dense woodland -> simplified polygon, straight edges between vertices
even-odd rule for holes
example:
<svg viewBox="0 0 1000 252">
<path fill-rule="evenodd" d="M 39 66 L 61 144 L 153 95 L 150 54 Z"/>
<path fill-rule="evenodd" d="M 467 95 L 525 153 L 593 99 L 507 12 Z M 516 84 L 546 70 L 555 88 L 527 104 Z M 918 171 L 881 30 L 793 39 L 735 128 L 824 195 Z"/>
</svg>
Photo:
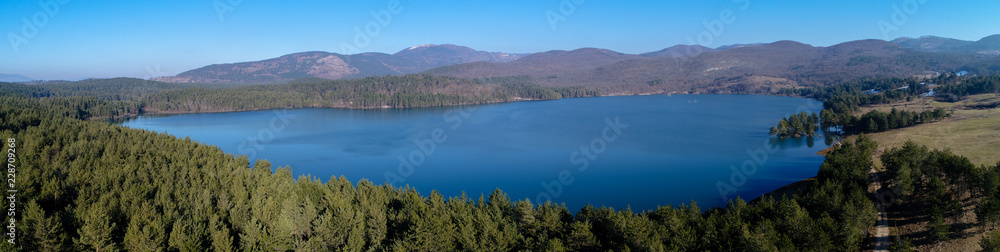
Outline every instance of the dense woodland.
<svg viewBox="0 0 1000 252">
<path fill-rule="evenodd" d="M 874 143 L 864 138 L 836 149 L 820 168 L 818 184 L 795 198 L 777 199 L 765 198 L 751 205 L 738 198 L 724 207 L 702 210 L 695 203 L 639 213 L 626 209 L 586 207 L 573 213 L 563 205 L 509 199 L 500 189 L 489 195 L 474 196 L 429 194 L 425 196 L 412 189 L 373 184 L 366 179 L 353 183 L 344 178 L 331 178 L 326 184 L 307 176 L 292 178 L 289 168 L 273 169 L 267 161 L 255 161 L 253 170 L 247 157 L 228 155 L 217 148 L 163 134 L 65 117 L 45 110 L 33 98 L 7 97 L 0 110 L 10 123 L 4 124 L 1 137 L 17 139 L 19 160 L 18 195 L 23 218 L 19 227 L 21 248 L 36 248 L 41 251 L 68 250 L 274 251 L 360 250 L 481 251 L 544 250 L 548 251 L 661 250 L 853 250 L 862 245 L 866 229 L 874 223 L 874 206 L 864 191 Z"/>
<path fill-rule="evenodd" d="M 984 76 L 972 77 L 960 83 L 956 83 L 951 85 L 945 85 L 935 90 L 942 93 L 951 94 L 958 96 L 963 96 L 988 93 L 1000 93 L 1000 76 L 996 75 L 991 76 Z"/>
<path fill-rule="evenodd" d="M 661 251 L 665 250 L 702 251 L 853 251 L 862 249 L 869 228 L 875 223 L 876 208 L 867 191 L 871 158 L 878 145 L 863 135 L 834 149 L 819 168 L 815 182 L 789 198 L 764 197 L 750 204 L 738 198 L 719 208 L 701 209 L 696 202 L 641 212 L 592 206 L 569 210 L 562 204 L 511 199 L 499 188 L 490 195 L 423 195 L 403 185 L 376 185 L 367 180 L 352 182 L 335 176 L 324 183 L 310 176 L 292 177 L 290 167 L 272 168 L 269 162 L 224 153 L 220 149 L 170 135 L 121 127 L 87 119 L 127 114 L 150 104 L 171 104 L 177 100 L 201 101 L 205 104 L 257 104 L 251 99 L 237 101 L 209 100 L 238 94 L 234 91 L 184 88 L 168 90 L 142 97 L 158 97 L 165 101 L 118 99 L 54 95 L 50 89 L 15 84 L 0 84 L 0 139 L 14 139 L 17 144 L 18 245 L 2 244 L 5 250 L 158 251 L 454 251 Z M 998 167 L 973 167 L 962 157 L 911 145 L 888 152 L 882 160 L 890 168 L 893 188 L 921 196 L 943 218 L 955 218 L 953 195 L 969 189 L 988 199 L 976 212 L 984 224 L 995 225 L 1000 216 Z M 372 83 L 350 88 L 339 82 L 308 82 L 277 86 L 248 86 L 229 90 L 259 94 L 262 99 L 278 94 L 331 97 L 351 92 L 340 88 L 366 89 L 373 95 L 392 89 L 390 97 L 406 97 L 408 90 L 443 90 L 491 86 L 481 94 L 542 97 L 592 93 L 578 89 L 541 89 L 509 83 L 481 85 L 424 81 L 396 90 L 392 77 L 359 79 Z M 951 230 L 945 226 L 935 226 L 933 236 Z M 256 107 L 277 104 L 260 102 Z"/>
<path fill-rule="evenodd" d="M 819 169 L 817 184 L 792 198 L 773 199 L 767 196 L 751 205 L 738 198 L 723 207 L 703 210 L 695 203 L 638 213 L 631 210 L 589 206 L 572 212 L 561 204 L 510 199 L 499 189 L 490 195 L 421 195 L 411 188 L 375 185 L 366 179 L 353 183 L 344 178 L 331 178 L 325 183 L 307 176 L 292 179 L 289 167 L 273 169 L 267 161 L 251 161 L 187 139 L 84 120 L 94 115 L 84 108 L 49 102 L 53 97 L 28 95 L 23 92 L 4 90 L 2 137 L 15 139 L 18 144 L 18 195 L 23 217 L 19 230 L 21 247 L 42 250 L 168 250 L 172 251 L 295 250 L 419 250 L 510 251 L 514 250 L 579 251 L 631 250 L 735 250 L 744 251 L 855 250 L 862 246 L 866 229 L 874 223 L 874 204 L 866 195 L 867 173 L 875 143 L 863 137 L 836 149 Z"/>
<path fill-rule="evenodd" d="M 977 77 L 965 78 L 949 74 L 942 74 L 935 78 L 927 79 L 918 79 L 884 78 L 849 82 L 831 86 L 804 89 L 782 90 L 780 94 L 805 96 L 822 100 L 824 104 L 819 123 L 822 129 L 827 130 L 834 128 L 843 134 L 876 133 L 931 122 L 950 116 L 950 112 L 940 108 L 919 112 L 899 110 L 893 108 L 888 112 L 873 110 L 859 114 L 862 106 L 885 104 L 911 99 L 929 93 L 931 85 L 936 85 L 934 92 L 942 99 L 955 99 L 950 97 L 960 97 L 971 94 L 995 92 L 1000 76 Z"/>
<path fill-rule="evenodd" d="M 967 158 L 941 150 L 932 150 L 908 141 L 902 147 L 889 150 L 882 154 L 881 161 L 886 169 L 887 193 L 880 193 L 881 200 L 888 200 L 892 204 L 901 204 L 910 211 L 927 216 L 927 232 L 894 241 L 893 250 L 906 251 L 912 246 L 911 239 L 916 239 L 926 243 L 933 243 L 949 240 L 957 229 L 947 224 L 946 219 L 957 220 L 965 215 L 961 199 L 970 198 L 977 202 L 975 212 L 978 222 L 983 228 L 996 226 L 1000 221 L 1000 162 L 995 166 L 975 166 Z M 850 82 L 829 87 L 793 90 L 782 90 L 783 93 L 814 97 L 825 101 L 820 122 L 825 129 L 832 127 L 846 134 L 854 134 L 880 132 L 934 121 L 951 115 L 942 108 L 920 112 L 901 111 L 894 108 L 887 112 L 874 110 L 858 115 L 861 106 L 884 104 L 910 99 L 931 92 L 929 85 L 934 85 L 935 98 L 948 101 L 960 100 L 969 95 L 989 93 L 1000 93 L 1000 76 L 964 77 L 951 74 L 942 74 L 935 78 L 927 79 L 910 79 L 888 78 Z M 990 232 L 979 242 L 984 251 L 1000 251 L 1000 232 Z M 781 121 L 787 124 L 787 119 Z"/>
<path fill-rule="evenodd" d="M 967 158 L 953 154 L 948 151 L 934 150 L 907 141 L 902 147 L 889 150 L 883 154 L 881 160 L 886 168 L 888 191 L 883 197 L 888 203 L 899 204 L 913 212 L 927 216 L 927 232 L 911 238 L 932 243 L 949 240 L 959 228 L 946 224 L 946 219 L 957 220 L 966 214 L 962 200 L 966 198 L 977 199 L 974 212 L 980 228 L 996 227 L 1000 220 L 1000 164 L 994 166 L 975 166 Z M 983 251 L 995 251 L 999 249 L 996 238 L 998 234 L 994 231 L 982 239 Z M 902 245 L 910 242 L 903 239 Z"/>
<path fill-rule="evenodd" d="M 597 92 L 580 88 L 544 88 L 528 83 L 500 78 L 485 80 L 471 80 L 423 75 L 408 75 L 406 76 L 389 76 L 344 80 L 330 80 L 314 79 L 302 80 L 288 84 L 262 85 L 213 90 L 192 88 L 168 91 L 152 95 L 143 99 L 147 110 L 170 112 L 203 112 L 255 110 L 277 108 L 327 107 L 375 108 L 399 108 L 428 107 L 505 102 L 509 101 L 557 99 L 571 97 L 598 96 Z"/>
<path fill-rule="evenodd" d="M 347 80 L 330 80 L 314 78 L 304 78 L 288 84 L 258 85 L 216 84 L 175 84 L 129 78 L 121 78 L 72 82 L 59 82 L 29 85 L 9 83 L 0 83 L 0 94 L 40 98 L 44 102 L 59 103 L 76 108 L 94 118 L 114 118 L 132 116 L 142 113 L 185 113 L 241 111 L 282 108 L 329 107 L 369 108 L 410 108 L 493 103 L 526 100 L 546 100 L 573 97 L 587 97 L 600 95 L 597 91 L 576 87 L 540 87 L 525 77 L 506 77 L 469 80 L 425 75 L 371 77 Z"/>
<path fill-rule="evenodd" d="M 960 218 L 965 212 L 960 201 L 966 193 L 971 192 L 982 196 L 988 186 L 996 187 L 997 185 L 987 185 L 983 183 L 998 183 L 983 179 L 992 176 L 996 176 L 996 167 L 976 167 L 966 158 L 958 156 L 946 151 L 930 150 L 924 146 L 920 146 L 911 142 L 907 142 L 900 148 L 894 148 L 883 154 L 881 160 L 885 167 L 890 181 L 889 188 L 895 195 L 891 199 L 899 202 L 906 201 L 920 203 L 925 207 L 912 210 L 928 209 L 929 219 L 927 226 L 928 238 L 936 242 L 948 240 L 951 228 L 945 224 L 945 218 Z M 980 218 L 995 218 L 1000 217 L 1000 212 L 976 213 Z"/>
</svg>

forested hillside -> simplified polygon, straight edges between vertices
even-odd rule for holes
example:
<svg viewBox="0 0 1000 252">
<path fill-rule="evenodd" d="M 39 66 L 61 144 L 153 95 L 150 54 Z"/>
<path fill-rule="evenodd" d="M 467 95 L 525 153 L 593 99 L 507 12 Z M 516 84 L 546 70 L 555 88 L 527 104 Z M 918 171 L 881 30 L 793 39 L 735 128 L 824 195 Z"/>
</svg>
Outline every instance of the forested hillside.
<svg viewBox="0 0 1000 252">
<path fill-rule="evenodd" d="M 579 88 L 544 88 L 512 78 L 499 78 L 480 80 L 470 80 L 422 75 L 371 77 L 348 80 L 327 80 L 315 79 L 286 84 L 251 86 L 221 90 L 212 90 L 197 88 L 192 88 L 162 92 L 143 99 L 147 111 L 156 112 L 209 112 L 254 110 L 276 108 L 328 107 L 373 108 L 401 108 L 493 103 L 511 101 L 557 99 L 565 97 L 582 97 L 600 95 L 595 91 Z"/>
<path fill-rule="evenodd" d="M 485 251 L 607 251 L 712 250 L 741 251 L 852 251 L 861 249 L 875 218 L 875 207 L 867 191 L 875 143 L 863 135 L 834 149 L 820 167 L 815 182 L 789 198 L 764 198 L 749 204 L 738 198 L 719 208 L 700 209 L 695 201 L 688 205 L 663 207 L 647 212 L 589 206 L 573 210 L 557 203 L 511 199 L 499 189 L 489 195 L 423 195 L 410 188 L 332 177 L 326 183 L 308 176 L 293 178 L 289 167 L 274 169 L 268 162 L 224 153 L 218 148 L 164 134 L 126 128 L 85 119 L 103 115 L 99 107 L 128 111 L 129 101 L 111 101 L 95 98 L 55 97 L 36 86 L 2 84 L 0 137 L 16 144 L 18 227 L 19 247 L 43 251 L 76 250 L 84 251 L 141 250 L 199 251 L 316 251 L 341 250 L 398 251 Z M 467 80 L 422 76 L 369 78 L 356 82 L 335 81 L 330 83 L 308 81 L 284 86 L 254 86 L 207 93 L 219 95 L 235 95 L 254 91 L 265 97 L 276 93 L 326 97 L 368 89 L 372 93 L 407 90 L 459 90 L 463 88 L 490 87 L 512 96 L 553 97 L 587 93 L 582 90 L 517 86 L 518 78 Z M 973 167 L 963 158 L 947 154 L 935 154 L 956 162 L 904 161 L 905 155 L 890 154 L 883 162 L 921 162 L 920 174 L 944 173 L 948 180 L 927 180 L 905 167 L 893 171 L 894 187 L 931 188 L 933 193 L 954 193 L 956 189 L 993 182 L 962 174 L 994 174 L 1000 167 Z M 183 100 L 166 94 L 200 95 L 187 88 L 158 93 L 162 99 Z M 60 99 L 94 99 L 102 106 L 81 106 Z M 940 201 L 942 219 L 953 215 L 951 201 Z M 869 84 L 844 84 L 844 89 L 894 84 L 876 81 Z M 994 219 L 991 205 L 982 206 L 984 224 Z M 396 79 L 423 78 L 419 83 L 396 86 Z M 981 192 L 984 197 L 994 197 L 990 189 Z M 934 226 L 943 233 L 950 229 Z M 6 250 L 15 248 L 5 243 Z"/>
<path fill-rule="evenodd" d="M 864 139 L 837 149 L 819 171 L 821 183 L 795 199 L 765 199 L 750 206 L 738 198 L 723 208 L 702 211 L 694 204 L 677 207 L 664 207 L 645 213 L 588 206 L 573 213 L 562 205 L 510 199 L 499 189 L 490 195 L 421 195 L 413 189 L 373 184 L 365 179 L 355 183 L 343 178 L 332 178 L 325 184 L 312 177 L 291 178 L 289 168 L 273 169 L 267 161 L 250 161 L 192 141 L 168 135 L 63 117 L 38 106 L 34 98 L 8 96 L 0 109 L 5 119 L 0 135 L 17 143 L 19 203 L 23 214 L 19 245 L 40 250 L 161 250 L 204 251 L 263 250 L 272 251 L 373 250 L 377 251 L 424 250 L 504 251 L 523 250 L 571 251 L 637 250 L 774 250 L 851 250 L 859 246 L 874 218 L 873 204 L 864 194 L 873 143 Z"/>
<path fill-rule="evenodd" d="M 0 82 L 0 94 L 39 98 L 38 102 L 63 107 L 78 115 L 72 118 L 117 118 L 145 113 L 184 113 L 240 111 L 281 108 L 330 107 L 361 108 L 411 108 L 493 103 L 529 100 L 546 100 L 573 97 L 587 97 L 600 95 L 598 91 L 577 87 L 541 87 L 535 84 L 532 79 L 524 76 L 476 79 L 472 80 L 423 75 L 374 77 L 346 80 L 330 80 L 315 78 L 304 78 L 288 84 L 254 85 L 169 83 L 129 78 L 97 79 L 74 82 L 55 82 L 33 85 Z"/>
<path fill-rule="evenodd" d="M 223 64 L 215 64 L 183 72 L 175 76 L 157 78 L 157 80 L 174 83 L 248 83 L 267 84 L 284 83 L 307 77 L 334 79 L 345 79 L 375 76 L 413 74 L 432 68 L 447 65 L 475 62 L 509 62 L 517 59 L 524 55 L 492 52 L 477 51 L 467 47 L 447 44 L 443 45 L 421 45 L 402 50 L 394 54 L 376 53 L 360 53 L 348 55 L 319 51 L 295 53 L 259 61 Z"/>
<path fill-rule="evenodd" d="M 347 55 L 325 52 L 302 52 L 260 61 L 210 65 L 158 80 L 174 83 L 249 83 L 266 84 L 285 83 L 303 78 L 348 79 L 391 75 L 424 74 L 470 79 L 496 77 L 530 76 L 536 84 L 545 87 L 584 87 L 610 94 L 669 93 L 673 92 L 771 94 L 783 88 L 822 86 L 860 79 L 890 77 L 905 78 L 913 76 L 962 71 L 982 75 L 1000 73 L 1000 35 L 994 35 L 975 42 L 933 37 L 914 39 L 902 38 L 894 41 L 868 40 L 851 41 L 825 47 L 813 46 L 793 41 L 778 41 L 774 43 L 725 46 L 715 49 L 694 45 L 678 45 L 661 50 L 637 55 L 596 48 L 584 48 L 568 51 L 557 50 L 528 54 L 513 54 L 477 51 L 470 48 L 453 45 L 426 45 L 409 48 L 393 54 L 379 53 L 360 53 Z"/>
<path fill-rule="evenodd" d="M 911 99 L 920 96 L 930 94 L 931 86 L 935 86 L 935 90 L 940 97 L 963 96 L 968 92 L 980 93 L 996 89 L 996 76 L 964 78 L 954 75 L 944 74 L 932 79 L 902 78 L 883 78 L 848 82 L 828 87 L 819 87 L 804 89 L 791 89 L 781 90 L 781 94 L 800 95 L 815 98 L 824 102 L 824 108 L 820 115 L 820 124 L 823 129 L 835 128 L 846 134 L 872 133 L 913 126 L 919 124 L 933 122 L 950 116 L 949 112 L 940 108 L 923 111 L 906 111 L 893 108 L 889 111 L 871 110 L 864 113 L 859 113 L 862 106 L 885 104 Z"/>
<path fill-rule="evenodd" d="M 918 38 L 901 38 L 891 41 L 911 49 L 930 52 L 946 52 L 953 53 L 974 54 L 995 55 L 1000 54 L 1000 35 L 993 35 L 981 39 L 977 41 L 969 41 L 931 36 L 925 36 Z"/>
<path fill-rule="evenodd" d="M 578 54 L 562 57 L 550 55 L 549 65 L 539 66 L 529 61 L 530 56 L 517 61 L 506 63 L 472 63 L 446 66 L 429 70 L 424 73 L 463 78 L 472 78 L 526 75 L 533 77 L 540 86 L 579 86 L 596 89 L 606 93 L 618 93 L 622 94 L 687 92 L 702 93 L 772 94 L 784 88 L 826 86 L 863 79 L 893 77 L 904 78 L 920 75 L 930 75 L 940 71 L 952 72 L 965 71 L 982 75 L 1000 73 L 995 55 L 968 55 L 915 51 L 893 43 L 877 40 L 862 40 L 848 42 L 826 47 L 816 47 L 792 41 L 782 41 L 754 46 L 734 48 L 721 51 L 701 53 L 691 57 L 655 57 L 633 58 L 620 57 L 613 61 L 586 67 L 570 68 L 556 67 L 566 65 L 580 65 L 575 58 Z M 590 56 L 605 61 L 606 57 Z"/>
<path fill-rule="evenodd" d="M 900 146 L 881 152 L 881 163 L 885 169 L 881 178 L 888 189 L 877 193 L 885 205 L 893 206 L 891 212 L 902 230 L 892 242 L 894 251 L 907 251 L 915 245 L 928 246 L 955 239 L 966 238 L 980 230 L 988 231 L 1000 221 L 1000 202 L 997 191 L 999 163 L 994 166 L 976 166 L 968 158 L 953 154 L 944 147 L 922 146 L 908 140 Z M 954 110 L 929 107 L 905 108 L 909 100 L 930 99 L 922 96 L 931 96 L 936 100 L 949 103 L 968 99 L 970 95 L 1000 93 L 1000 79 L 996 76 L 962 76 L 950 74 L 943 74 L 933 78 L 884 78 L 849 82 L 829 87 L 819 87 L 806 89 L 782 90 L 786 94 L 796 94 L 823 100 L 825 108 L 822 112 L 820 121 L 824 128 L 840 129 L 840 132 L 825 132 L 825 134 L 858 134 L 889 131 L 937 121 L 950 116 Z M 1000 233 L 992 231 L 979 242 L 984 251 L 996 251 L 1000 246 Z M 986 102 L 962 108 L 971 110 L 987 110 L 997 108 L 998 102 Z M 781 125 L 792 125 L 791 120 L 782 119 Z M 885 104 L 893 104 L 891 109 L 878 109 Z M 912 230 L 917 224 L 922 232 Z M 968 214 L 974 214 L 973 218 L 967 218 Z"/>
</svg>

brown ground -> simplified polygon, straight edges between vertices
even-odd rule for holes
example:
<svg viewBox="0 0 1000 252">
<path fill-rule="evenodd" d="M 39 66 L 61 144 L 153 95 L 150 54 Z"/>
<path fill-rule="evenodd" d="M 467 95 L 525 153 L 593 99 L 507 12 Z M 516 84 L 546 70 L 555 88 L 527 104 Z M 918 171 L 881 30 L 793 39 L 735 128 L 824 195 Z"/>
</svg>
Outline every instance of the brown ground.
<svg viewBox="0 0 1000 252">
<path fill-rule="evenodd" d="M 969 158 L 975 165 L 992 165 L 1000 161 L 1000 133 L 1000 109 L 973 109 L 976 104 L 990 104 L 1000 101 L 1000 95 L 994 94 L 972 96 L 962 101 L 952 103 L 934 100 L 930 98 L 918 98 L 911 101 L 863 108 L 860 114 L 875 109 L 887 112 L 892 109 L 912 111 L 922 111 L 943 108 L 953 112 L 953 116 L 937 122 L 868 135 L 880 144 L 873 157 L 876 169 L 884 173 L 884 168 L 880 161 L 881 154 L 888 149 L 901 146 L 906 141 L 911 140 L 934 149 L 946 149 Z M 916 251 L 979 251 L 979 240 L 985 235 L 986 230 L 976 224 L 975 205 L 980 201 L 967 194 L 960 199 L 965 210 L 964 215 L 956 219 L 946 218 L 946 224 L 951 225 L 951 235 L 947 241 L 937 242 L 929 239 L 927 227 L 928 219 L 927 205 L 923 202 L 895 202 L 887 207 L 890 233 L 894 242 L 901 237 L 910 239 Z M 795 188 L 795 184 L 801 185 L 812 181 L 807 179 L 777 190 L 771 194 L 783 194 Z M 832 151 L 831 147 L 817 153 L 823 155 Z M 843 141 L 854 141 L 855 137 L 849 137 Z M 871 228 L 868 233 L 874 234 L 875 228 Z M 874 245 L 874 239 L 870 239 L 869 243 Z M 884 180 L 886 175 L 880 175 Z"/>
<path fill-rule="evenodd" d="M 928 222 L 928 206 L 923 202 L 906 202 L 893 205 L 887 209 L 891 234 L 894 241 L 900 237 L 911 240 L 915 250 L 920 251 L 976 251 L 980 250 L 979 241 L 985 233 L 982 227 L 976 224 L 976 216 L 974 212 L 975 207 L 979 200 L 971 198 L 967 194 L 960 200 L 965 210 L 964 215 L 955 219 L 946 218 L 946 224 L 951 225 L 951 235 L 949 240 L 941 242 L 932 241 L 928 236 L 928 231 L 926 227 Z"/>
<path fill-rule="evenodd" d="M 1000 96 L 993 94 L 973 96 L 960 102 L 951 103 L 934 100 L 930 98 L 919 98 L 908 102 L 864 108 L 865 111 L 875 109 L 886 111 L 895 108 L 900 110 L 921 111 L 937 108 L 944 108 L 953 112 L 953 116 L 937 122 L 868 135 L 880 144 L 873 157 L 877 170 L 884 170 L 880 161 L 881 154 L 887 149 L 901 146 L 906 141 L 911 140 L 934 149 L 947 149 L 956 154 L 965 156 L 978 165 L 993 165 L 1000 159 L 1000 119 L 1000 109 L 974 109 L 970 107 L 979 104 L 988 104 L 1000 100 Z M 960 200 L 966 210 L 962 217 L 955 219 L 947 218 L 946 223 L 950 225 L 952 234 L 949 240 L 940 242 L 931 241 L 928 237 L 928 231 L 926 227 L 928 220 L 927 205 L 923 202 L 896 202 L 887 209 L 892 241 L 902 237 L 910 239 L 916 251 L 976 251 L 980 249 L 979 242 L 986 231 L 976 224 L 975 206 L 979 200 L 966 193 Z"/>
</svg>

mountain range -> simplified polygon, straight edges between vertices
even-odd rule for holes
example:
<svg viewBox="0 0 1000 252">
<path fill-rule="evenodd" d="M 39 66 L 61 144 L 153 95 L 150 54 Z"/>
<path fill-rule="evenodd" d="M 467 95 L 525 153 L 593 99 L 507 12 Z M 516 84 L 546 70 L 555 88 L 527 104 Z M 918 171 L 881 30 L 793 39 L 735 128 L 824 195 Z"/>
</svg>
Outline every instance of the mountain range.
<svg viewBox="0 0 1000 252">
<path fill-rule="evenodd" d="M 25 82 L 32 81 L 35 80 L 31 78 L 23 75 L 17 74 L 0 74 L 0 81 L 5 82 Z"/>
<path fill-rule="evenodd" d="M 210 65 L 181 73 L 175 76 L 157 78 L 156 80 L 168 82 L 211 83 L 275 83 L 286 82 L 306 77 L 333 79 L 358 78 L 372 76 L 414 74 L 436 67 L 473 62 L 510 62 L 521 58 L 525 54 L 514 54 L 479 51 L 466 47 L 446 44 L 444 45 L 422 45 L 405 49 L 394 54 L 376 53 L 365 53 L 350 55 L 314 51 L 290 54 L 271 59 L 249 62 Z"/>
<path fill-rule="evenodd" d="M 891 41 L 907 48 L 921 51 L 932 52 L 963 53 L 969 53 L 989 55 L 1000 55 L 1000 34 L 986 37 L 978 41 L 968 41 L 932 36 L 925 36 L 918 38 L 901 38 Z"/>
<path fill-rule="evenodd" d="M 781 88 L 830 84 L 852 79 L 878 77 L 905 77 L 949 71 L 966 71 L 974 73 L 1000 72 L 1000 35 L 993 35 L 977 41 L 967 41 L 929 36 L 918 38 L 902 38 L 891 41 L 865 40 L 847 42 L 827 47 L 817 47 L 793 41 L 753 44 L 740 44 L 711 48 L 695 45 L 678 45 L 658 51 L 640 54 L 627 54 L 599 48 L 584 48 L 568 51 L 559 50 L 528 54 L 518 54 L 480 51 L 457 45 L 424 45 L 408 48 L 393 54 L 369 53 L 347 55 L 325 52 L 310 52 L 296 53 L 259 61 L 211 65 L 156 80 L 168 82 L 203 83 L 283 83 L 306 77 L 333 79 L 344 79 L 386 75 L 423 74 L 468 78 L 524 76 L 541 86 L 579 86 L 597 89 L 607 93 L 653 93 L 662 92 L 769 93 Z"/>
</svg>

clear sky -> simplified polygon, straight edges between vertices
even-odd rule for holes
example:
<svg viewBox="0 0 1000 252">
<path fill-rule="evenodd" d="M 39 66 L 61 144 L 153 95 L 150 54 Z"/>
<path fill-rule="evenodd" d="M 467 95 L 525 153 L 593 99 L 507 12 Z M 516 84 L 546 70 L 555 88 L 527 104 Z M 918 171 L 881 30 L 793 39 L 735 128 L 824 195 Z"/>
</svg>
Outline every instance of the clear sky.
<svg viewBox="0 0 1000 252">
<path fill-rule="evenodd" d="M 629 53 L 651 52 L 679 44 L 699 44 L 714 47 L 730 44 L 794 40 L 817 46 L 827 46 L 857 39 L 880 39 L 929 35 L 974 40 L 1000 32 L 1000 1 L 884 0 L 825 0 L 795 1 L 733 0 L 669 1 L 551 0 L 496 0 L 450 1 L 400 0 L 395 8 L 388 6 L 395 0 L 339 1 L 186 0 L 153 1 L 3 0 L 0 7 L 0 73 L 20 74 L 39 79 L 71 79 L 126 76 L 143 78 L 174 74 L 210 64 L 260 60 L 303 51 L 353 52 L 342 48 L 344 44 L 362 51 L 392 53 L 415 45 L 450 43 L 487 51 L 526 53 L 594 47 Z M 357 29 L 369 35 L 370 40 L 357 40 Z M 729 14 L 723 23 L 720 14 Z"/>
</svg>

